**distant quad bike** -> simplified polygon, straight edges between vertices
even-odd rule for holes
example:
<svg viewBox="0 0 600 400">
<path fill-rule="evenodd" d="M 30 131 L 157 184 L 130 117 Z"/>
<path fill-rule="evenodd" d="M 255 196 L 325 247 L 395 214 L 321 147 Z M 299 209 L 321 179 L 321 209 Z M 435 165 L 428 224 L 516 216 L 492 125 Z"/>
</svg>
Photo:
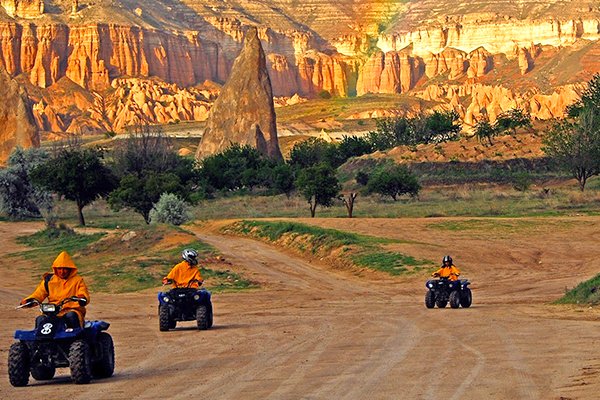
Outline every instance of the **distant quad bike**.
<svg viewBox="0 0 600 400">
<path fill-rule="evenodd" d="M 472 302 L 472 294 L 469 287 L 470 283 L 467 279 L 464 279 L 452 281 L 447 278 L 440 278 L 426 281 L 426 286 L 428 290 L 425 297 L 425 304 L 427 308 L 432 308 L 436 305 L 440 308 L 445 308 L 448 303 L 450 303 L 451 308 L 455 309 L 460 307 L 467 308 L 471 306 Z"/>
<path fill-rule="evenodd" d="M 54 377 L 56 368 L 70 367 L 72 380 L 77 384 L 88 384 L 92 378 L 106 378 L 112 376 L 114 371 L 114 347 L 112 338 L 106 331 L 110 324 L 103 321 L 86 321 L 83 328 L 67 328 L 63 319 L 57 316 L 65 303 L 80 300 L 76 297 L 71 297 L 57 304 L 43 303 L 34 300 L 16 308 L 30 307 L 34 305 L 39 305 L 41 312 L 48 318 L 31 331 L 16 330 L 14 337 L 17 341 L 10 346 L 8 358 L 8 373 L 10 383 L 16 387 L 27 386 L 30 375 L 37 380 L 50 380 Z"/>
<path fill-rule="evenodd" d="M 196 321 L 199 330 L 206 330 L 212 327 L 213 323 L 213 312 L 211 300 L 211 293 L 204 289 L 191 288 L 190 286 L 195 282 L 201 282 L 193 279 L 186 287 L 179 286 L 165 292 L 158 292 L 159 305 L 158 309 L 159 319 L 159 331 L 167 331 L 175 328 L 178 321 Z M 166 283 L 171 284 L 174 282 L 170 280 Z"/>
</svg>

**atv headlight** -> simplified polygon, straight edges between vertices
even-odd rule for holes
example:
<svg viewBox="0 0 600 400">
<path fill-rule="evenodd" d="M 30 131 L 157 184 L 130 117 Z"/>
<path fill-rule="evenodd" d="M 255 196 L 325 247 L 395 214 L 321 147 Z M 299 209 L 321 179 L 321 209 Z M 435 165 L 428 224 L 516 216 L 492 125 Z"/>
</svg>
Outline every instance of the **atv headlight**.
<svg viewBox="0 0 600 400">
<path fill-rule="evenodd" d="M 52 313 L 56 312 L 56 305 L 54 304 L 43 304 L 42 307 L 42 312 L 47 313 L 47 312 Z"/>
<path fill-rule="evenodd" d="M 193 297 L 194 300 L 198 301 L 200 298 L 201 297 L 197 294 L 196 293 Z"/>
<path fill-rule="evenodd" d="M 170 301 L 169 297 L 165 296 L 164 295 L 163 300 L 166 304 L 167 303 Z"/>
<path fill-rule="evenodd" d="M 426 285 L 430 288 L 433 288 L 433 284 L 432 283 L 428 283 L 428 285 Z"/>
</svg>

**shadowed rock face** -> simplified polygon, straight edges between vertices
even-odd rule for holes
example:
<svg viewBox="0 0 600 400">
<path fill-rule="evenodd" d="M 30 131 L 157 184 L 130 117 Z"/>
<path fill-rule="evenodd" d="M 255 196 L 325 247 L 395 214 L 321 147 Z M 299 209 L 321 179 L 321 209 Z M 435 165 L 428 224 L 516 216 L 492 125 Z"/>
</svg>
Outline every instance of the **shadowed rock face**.
<svg viewBox="0 0 600 400">
<path fill-rule="evenodd" d="M 282 159 L 277 137 L 276 122 L 271 83 L 267 70 L 265 55 L 260 42 L 256 29 L 252 28 L 247 31 L 243 49 L 233 65 L 230 77 L 210 111 L 205 131 L 196 154 L 196 159 L 201 159 L 207 156 L 223 151 L 234 143 L 253 146 L 262 153 L 274 159 Z"/>
<path fill-rule="evenodd" d="M 3 67 L 0 68 L 0 164 L 4 165 L 12 150 L 17 146 L 27 148 L 40 145 L 40 141 L 38 131 L 34 121 L 32 113 L 27 101 L 27 96 L 24 90 L 16 81 L 11 78 Z"/>
</svg>

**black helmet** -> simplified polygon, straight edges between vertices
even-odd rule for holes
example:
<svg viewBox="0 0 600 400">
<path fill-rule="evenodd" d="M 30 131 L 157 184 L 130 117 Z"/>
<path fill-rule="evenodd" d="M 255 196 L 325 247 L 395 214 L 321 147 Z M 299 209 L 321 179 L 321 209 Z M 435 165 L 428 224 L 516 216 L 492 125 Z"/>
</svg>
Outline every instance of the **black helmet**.
<svg viewBox="0 0 600 400">
<path fill-rule="evenodd" d="M 445 255 L 447 256 L 444 256 L 442 261 L 442 265 L 445 265 L 447 261 L 448 262 L 451 266 L 453 261 L 451 256 L 449 255 Z"/>
<path fill-rule="evenodd" d="M 186 249 L 182 251 L 182 258 L 190 264 L 193 265 L 197 265 L 198 263 L 198 254 L 196 250 L 192 249 Z"/>
</svg>

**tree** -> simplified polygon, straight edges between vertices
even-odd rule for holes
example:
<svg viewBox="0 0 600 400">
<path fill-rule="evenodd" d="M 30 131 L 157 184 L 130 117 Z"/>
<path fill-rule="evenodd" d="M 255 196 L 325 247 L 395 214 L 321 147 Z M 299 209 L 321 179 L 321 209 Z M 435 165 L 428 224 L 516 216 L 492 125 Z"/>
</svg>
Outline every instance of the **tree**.
<svg viewBox="0 0 600 400">
<path fill-rule="evenodd" d="M 413 196 L 417 195 L 421 188 L 419 183 L 417 177 L 410 172 L 407 167 L 395 164 L 393 165 L 387 165 L 376 170 L 370 177 L 367 184 L 367 191 L 370 193 L 377 193 L 384 196 L 391 196 L 395 202 L 398 196 L 405 194 Z"/>
<path fill-rule="evenodd" d="M 282 164 L 277 165 L 271 169 L 271 187 L 279 193 L 284 193 L 288 199 L 295 188 L 294 183 L 294 174 L 292 168 L 287 164 Z"/>
<path fill-rule="evenodd" d="M 420 143 L 439 143 L 458 139 L 458 135 L 461 129 L 460 117 L 456 111 L 440 111 L 436 110 L 431 114 L 425 117 L 425 131 L 421 134 L 416 134 L 417 140 Z"/>
<path fill-rule="evenodd" d="M 579 100 L 567 108 L 568 117 L 578 117 L 581 112 L 585 109 L 593 110 L 596 114 L 600 113 L 600 73 L 596 73 L 588 83 L 587 87 L 582 94 Z"/>
<path fill-rule="evenodd" d="M 359 194 L 355 192 L 351 192 L 340 196 L 346 208 L 348 215 L 349 218 L 353 218 L 353 214 L 354 204 L 356 199 L 358 195 Z"/>
<path fill-rule="evenodd" d="M 334 168 L 325 163 L 306 168 L 300 171 L 296 184 L 298 190 L 308 202 L 310 206 L 311 217 L 315 217 L 316 207 L 319 205 L 326 207 L 332 206 L 333 202 L 338 196 L 341 187 L 336 177 Z"/>
<path fill-rule="evenodd" d="M 295 144 L 290 153 L 289 163 L 294 169 L 298 170 L 324 163 L 336 168 L 343 164 L 345 160 L 341 156 L 338 150 L 338 146 L 333 143 L 329 143 L 319 138 L 310 138 L 299 143 Z"/>
<path fill-rule="evenodd" d="M 475 135 L 479 141 L 482 144 L 487 140 L 490 146 L 493 144 L 492 139 L 494 137 L 499 133 L 488 121 L 479 121 L 475 126 Z"/>
<path fill-rule="evenodd" d="M 531 127 L 531 119 L 530 115 L 523 110 L 517 107 L 509 110 L 500 114 L 497 118 L 494 124 L 494 128 L 497 133 L 503 133 L 501 132 L 511 131 L 513 135 L 516 133 L 516 129 L 522 127 Z"/>
<path fill-rule="evenodd" d="M 263 169 L 270 165 L 270 160 L 266 159 L 257 149 L 247 145 L 242 145 L 235 143 L 220 153 L 215 154 L 205 158 L 201 161 L 200 168 L 200 175 L 207 183 L 211 191 L 218 190 L 238 190 L 244 188 L 252 188 L 255 186 L 263 184 Z"/>
<path fill-rule="evenodd" d="M 113 168 L 119 180 L 118 186 L 110 195 L 108 199 L 110 205 L 113 210 L 117 211 L 123 208 L 130 208 L 142 215 L 146 223 L 150 223 L 150 211 L 163 193 L 170 193 L 175 194 L 185 201 L 192 201 L 192 194 L 196 188 L 195 183 L 200 180 L 199 174 L 194 161 L 180 156 L 175 152 L 171 140 L 163 135 L 161 131 L 147 125 L 137 126 L 131 136 L 116 146 L 113 155 Z"/>
<path fill-rule="evenodd" d="M 90 148 L 86 149 L 76 146 L 68 146 L 59 150 L 53 158 L 35 168 L 31 173 L 32 182 L 62 196 L 69 200 L 75 201 L 77 206 L 79 224 L 85 227 L 85 221 L 82 210 L 86 206 L 98 198 L 106 196 L 113 190 L 116 184 L 116 179 L 110 170 L 102 162 L 104 151 L 99 148 Z"/>
<path fill-rule="evenodd" d="M 365 138 L 361 137 L 344 135 L 341 141 L 339 142 L 338 147 L 340 158 L 343 162 L 347 161 L 350 157 L 356 157 L 371 153 L 372 149 L 371 143 Z"/>
<path fill-rule="evenodd" d="M 559 167 L 571 173 L 579 181 L 580 190 L 584 191 L 587 180 L 591 177 L 600 173 L 600 115 L 588 108 L 582 108 L 579 112 L 577 119 L 573 121 L 564 120 L 556 123 L 543 141 L 544 145 L 543 150 L 558 163 Z"/>
<path fill-rule="evenodd" d="M 45 150 L 37 148 L 24 149 L 17 147 L 11 154 L 7 161 L 7 167 L 0 171 L 0 209 L 11 219 L 15 220 L 35 217 L 39 217 L 45 214 L 48 224 L 53 205 L 52 197 L 49 192 L 38 187 L 33 184 L 30 177 L 31 171 L 48 160 L 49 155 Z"/>
</svg>

